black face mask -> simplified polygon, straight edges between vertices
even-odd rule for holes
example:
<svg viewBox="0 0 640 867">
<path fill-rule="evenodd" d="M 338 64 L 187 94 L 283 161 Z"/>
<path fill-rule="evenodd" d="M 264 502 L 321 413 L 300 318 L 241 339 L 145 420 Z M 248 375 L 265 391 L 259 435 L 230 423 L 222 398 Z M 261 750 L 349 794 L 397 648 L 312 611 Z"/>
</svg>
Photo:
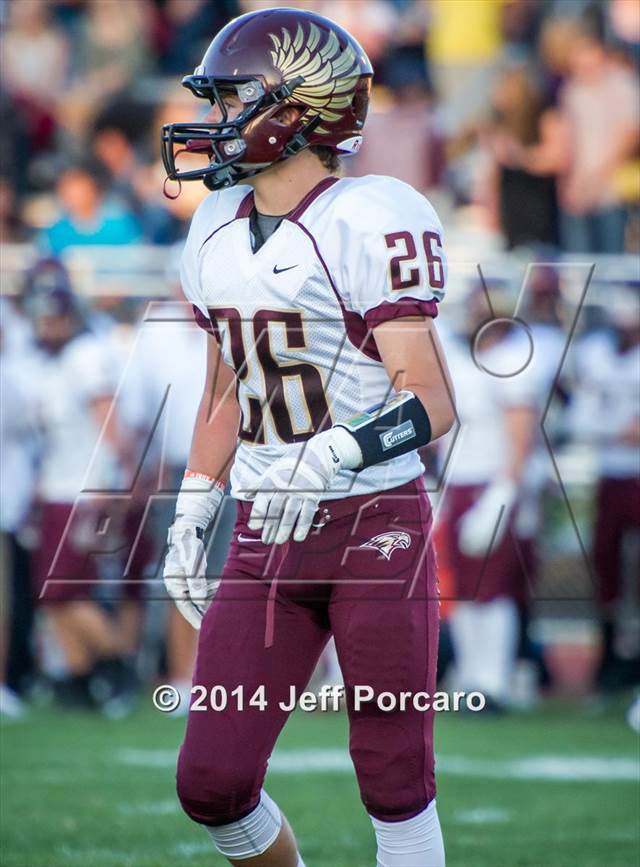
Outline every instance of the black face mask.
<svg viewBox="0 0 640 867">
<path fill-rule="evenodd" d="M 184 78 L 182 84 L 197 97 L 207 100 L 220 111 L 221 120 L 216 122 L 186 123 L 167 124 L 163 126 L 161 136 L 161 150 L 163 163 L 168 179 L 175 181 L 202 180 L 207 188 L 213 191 L 233 186 L 240 181 L 255 175 L 269 166 L 243 166 L 242 161 L 247 149 L 242 130 L 266 108 L 284 102 L 304 79 L 300 76 L 270 92 L 264 92 L 260 83 L 253 80 L 214 78 L 209 76 L 191 75 Z M 224 93 L 232 89 L 241 96 L 243 88 L 252 87 L 259 88 L 257 99 L 251 102 L 233 119 L 229 119 L 228 111 L 224 101 Z M 208 166 L 181 172 L 176 165 L 176 157 L 188 151 L 207 154 L 210 160 Z M 306 135 L 310 134 L 322 119 L 318 114 L 299 134 L 295 135 L 285 150 L 281 160 L 293 155 L 307 145 Z"/>
</svg>

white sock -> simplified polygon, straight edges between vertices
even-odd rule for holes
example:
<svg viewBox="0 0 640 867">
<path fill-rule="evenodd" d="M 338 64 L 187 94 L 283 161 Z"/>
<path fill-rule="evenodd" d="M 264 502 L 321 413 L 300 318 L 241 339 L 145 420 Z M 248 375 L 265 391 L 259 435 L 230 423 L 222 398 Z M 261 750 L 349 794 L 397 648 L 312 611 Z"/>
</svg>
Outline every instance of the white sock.
<svg viewBox="0 0 640 867">
<path fill-rule="evenodd" d="M 478 688 L 477 678 L 477 663 L 478 655 L 482 653 L 482 648 L 478 633 L 478 618 L 477 605 L 473 602 L 463 601 L 457 603 L 449 618 L 449 623 L 455 656 L 456 688 L 465 691 L 473 690 Z"/>
<path fill-rule="evenodd" d="M 385 822 L 371 817 L 377 840 L 377 867 L 444 867 L 445 863 L 444 845 L 435 801 L 432 801 L 422 813 L 412 819 L 396 822 Z"/>
<path fill-rule="evenodd" d="M 459 602 L 450 617 L 450 626 L 456 659 L 457 687 L 465 691 L 476 690 L 499 701 L 507 701 L 517 648 L 518 636 L 518 617 L 516 603 L 506 596 L 485 603 Z"/>
<path fill-rule="evenodd" d="M 263 789 L 258 806 L 244 819 L 221 826 L 211 827 L 205 826 L 219 852 L 227 857 L 239 860 L 253 858 L 264 853 L 274 843 L 280 832 L 282 825 L 282 816 L 277 806 Z"/>
<path fill-rule="evenodd" d="M 297 867 L 306 867 L 306 866 L 303 861 L 301 856 L 298 852 L 298 860 L 296 866 Z"/>
<path fill-rule="evenodd" d="M 519 622 L 516 605 L 513 599 L 506 597 L 500 597 L 482 605 L 483 631 L 485 636 L 484 659 L 484 676 L 479 687 L 484 693 L 501 702 L 508 702 L 512 676 L 517 652 Z"/>
</svg>

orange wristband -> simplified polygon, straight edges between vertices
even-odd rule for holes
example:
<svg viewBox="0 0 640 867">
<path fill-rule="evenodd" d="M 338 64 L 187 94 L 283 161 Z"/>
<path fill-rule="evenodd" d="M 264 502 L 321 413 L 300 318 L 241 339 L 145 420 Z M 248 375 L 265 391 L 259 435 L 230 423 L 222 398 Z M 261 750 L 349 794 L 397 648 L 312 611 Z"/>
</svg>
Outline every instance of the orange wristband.
<svg viewBox="0 0 640 867">
<path fill-rule="evenodd" d="M 213 486 L 223 490 L 225 486 L 224 483 L 205 473 L 192 470 L 187 468 L 184 473 L 183 479 L 198 479 L 213 484 Z"/>
</svg>

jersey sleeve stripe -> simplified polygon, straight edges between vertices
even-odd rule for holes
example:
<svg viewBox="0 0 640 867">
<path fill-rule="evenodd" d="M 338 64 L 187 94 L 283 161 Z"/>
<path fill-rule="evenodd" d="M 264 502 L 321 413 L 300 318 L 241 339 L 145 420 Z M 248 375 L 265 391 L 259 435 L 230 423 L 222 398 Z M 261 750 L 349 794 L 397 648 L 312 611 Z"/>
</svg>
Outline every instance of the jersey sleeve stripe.
<svg viewBox="0 0 640 867">
<path fill-rule="evenodd" d="M 365 312 L 364 318 L 368 327 L 372 329 L 385 322 L 405 316 L 427 316 L 435 318 L 438 314 L 437 302 L 433 299 L 428 300 L 406 297 L 393 302 L 385 301 L 379 305 Z"/>
</svg>

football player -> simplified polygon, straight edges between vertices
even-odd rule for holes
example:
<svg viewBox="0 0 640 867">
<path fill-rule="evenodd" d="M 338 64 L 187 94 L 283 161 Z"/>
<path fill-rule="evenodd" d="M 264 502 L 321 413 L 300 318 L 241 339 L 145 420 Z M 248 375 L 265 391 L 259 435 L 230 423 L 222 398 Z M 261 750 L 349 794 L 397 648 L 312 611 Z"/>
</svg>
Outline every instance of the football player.
<svg viewBox="0 0 640 867">
<path fill-rule="evenodd" d="M 438 608 L 430 509 L 416 449 L 446 432 L 454 421 L 452 398 L 433 323 L 447 281 L 441 224 L 429 203 L 411 187 L 385 176 L 337 179 L 338 157 L 358 150 L 367 111 L 373 69 L 360 45 L 338 25 L 312 12 L 269 8 L 233 20 L 214 38 L 200 66 L 182 83 L 212 107 L 202 121 L 163 127 L 163 157 L 171 180 L 202 179 L 211 192 L 195 213 L 181 263 L 183 288 L 208 336 L 207 378 L 164 566 L 166 587 L 185 617 L 201 632 L 193 684 L 228 696 L 225 710 L 190 713 L 177 771 L 178 795 L 187 814 L 207 829 L 219 851 L 233 864 L 291 867 L 304 864 L 287 821 L 262 787 L 270 754 L 287 717 L 290 694 L 303 690 L 328 639 L 333 633 L 347 691 L 351 752 L 364 804 L 373 821 L 378 847 L 378 864 L 387 867 L 436 867 L 445 861 L 435 802 L 432 711 L 381 711 L 376 702 L 355 710 L 354 685 L 397 693 L 435 690 Z M 205 573 L 204 534 L 217 516 L 228 479 L 238 504 L 238 516 L 221 583 Z"/>
<path fill-rule="evenodd" d="M 117 486 L 128 449 L 126 434 L 111 405 L 115 389 L 110 356 L 103 340 L 87 328 L 85 312 L 63 264 L 53 259 L 39 261 L 27 275 L 22 299 L 23 307 L 32 324 L 40 352 L 34 362 L 30 395 L 40 434 L 38 490 L 40 520 L 38 548 L 34 560 L 35 590 L 45 621 L 61 650 L 66 674 L 54 683 L 56 699 L 69 706 L 98 706 L 107 714 L 120 715 L 130 708 L 137 681 L 131 658 L 137 642 L 142 564 L 134 555 L 128 574 L 134 579 L 123 584 L 123 599 L 114 618 L 93 598 L 100 579 L 99 554 L 113 554 L 119 562 L 114 529 L 106 537 L 99 529 L 104 520 L 106 498 L 86 492 L 111 491 Z"/>
<path fill-rule="evenodd" d="M 577 389 L 571 413 L 571 424 L 577 438 L 591 443 L 595 448 L 597 475 L 592 553 L 596 576 L 596 600 L 600 620 L 601 658 L 596 677 L 596 689 L 603 694 L 637 684 L 640 679 L 640 663 L 636 642 L 625 651 L 620 619 L 621 603 L 638 579 L 637 563 L 625 567 L 625 541 L 640 529 L 640 394 L 638 388 L 638 371 L 640 367 L 640 308 L 638 302 L 638 281 L 630 285 L 613 287 L 607 310 L 610 328 L 589 333 L 578 342 L 576 367 Z M 625 587 L 625 572 L 629 575 L 629 588 Z"/>
<path fill-rule="evenodd" d="M 519 610 L 528 600 L 527 574 L 522 569 L 523 547 L 517 536 L 516 523 L 522 499 L 523 479 L 528 479 L 538 416 L 538 404 L 544 400 L 543 374 L 532 360 L 528 333 L 511 318 L 515 303 L 509 292 L 495 286 L 490 290 L 491 309 L 483 287 L 475 286 L 466 300 L 466 317 L 461 334 L 444 339 L 458 401 L 461 430 L 454 443 L 441 442 L 442 451 L 450 458 L 446 466 L 446 488 L 439 511 L 441 523 L 440 533 L 453 579 L 455 606 L 448 619 L 455 654 L 458 689 L 482 692 L 490 709 L 503 709 L 511 699 L 511 687 L 519 636 Z"/>
</svg>

